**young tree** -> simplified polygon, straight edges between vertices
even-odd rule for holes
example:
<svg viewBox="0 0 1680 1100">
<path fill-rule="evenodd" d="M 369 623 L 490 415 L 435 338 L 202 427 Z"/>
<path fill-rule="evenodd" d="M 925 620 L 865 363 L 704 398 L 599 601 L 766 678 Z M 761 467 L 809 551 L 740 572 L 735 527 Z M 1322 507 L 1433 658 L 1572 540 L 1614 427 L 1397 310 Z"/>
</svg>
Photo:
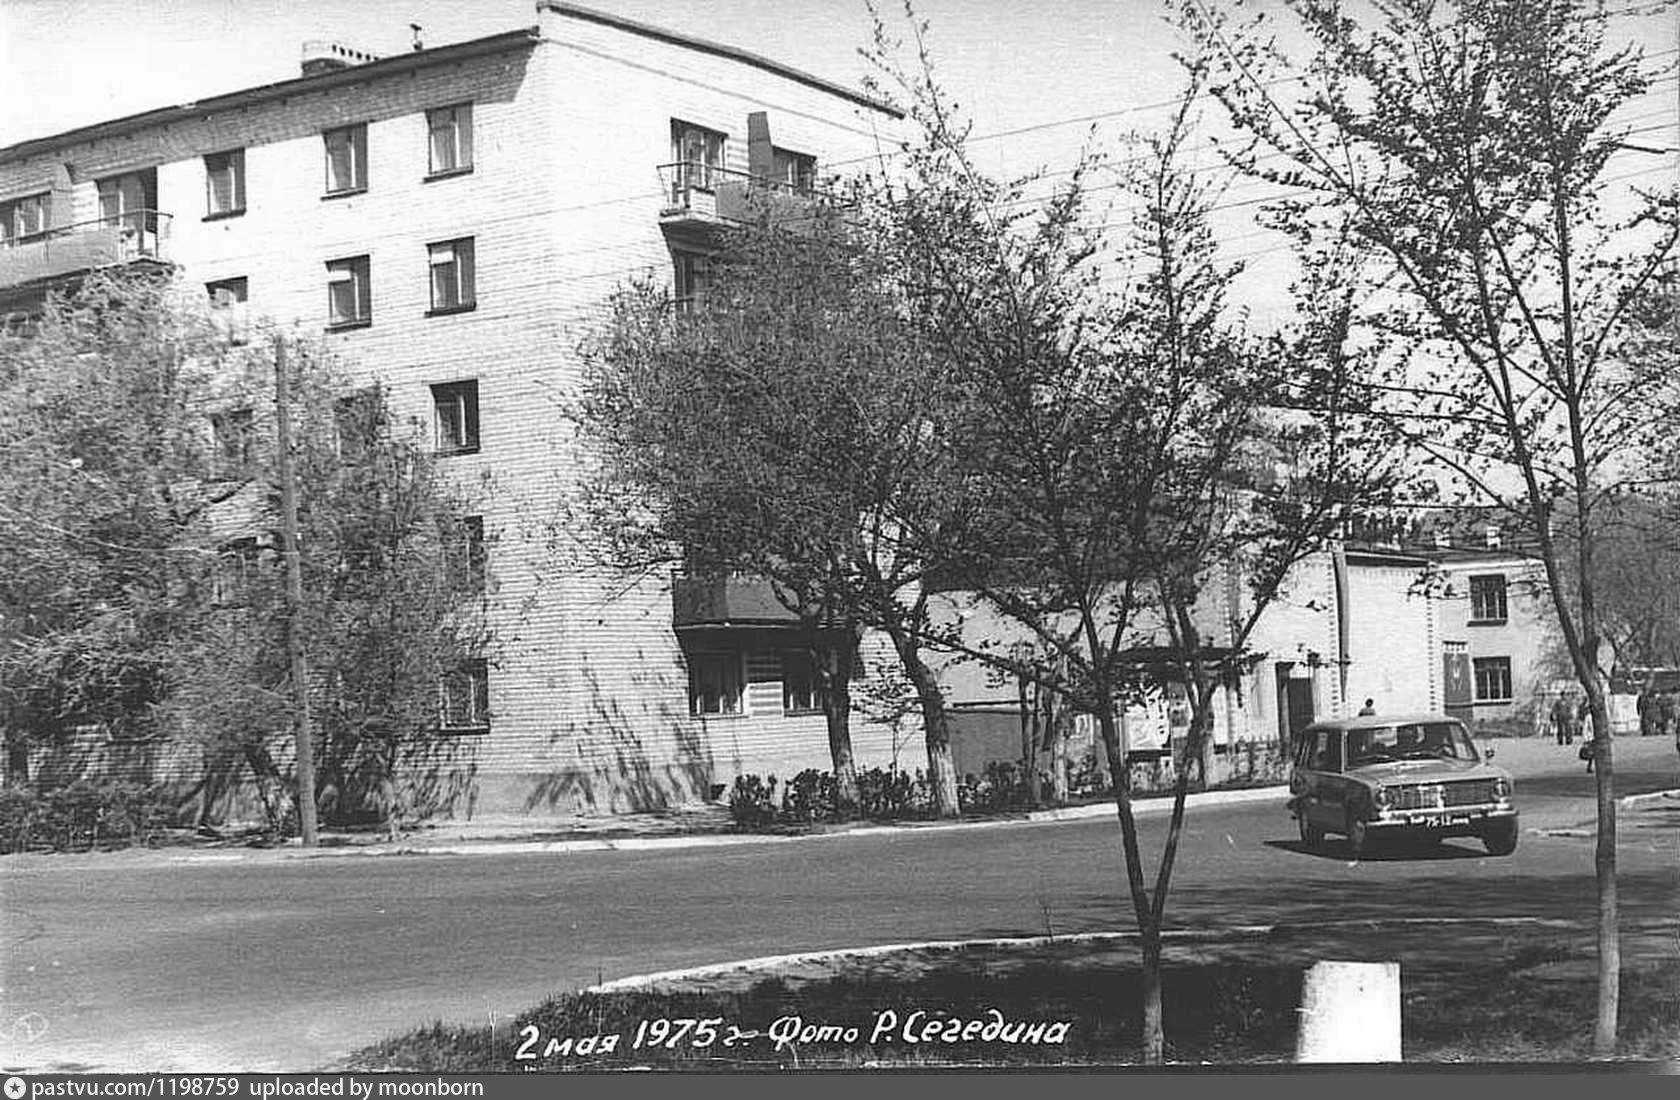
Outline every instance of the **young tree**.
<svg viewBox="0 0 1680 1100">
<path fill-rule="evenodd" d="M 153 738 L 160 769 L 173 757 L 198 760 L 199 777 L 181 796 L 201 823 L 216 817 L 244 782 L 253 783 L 273 823 L 281 825 L 295 796 L 282 582 L 277 566 L 273 343 L 230 345 L 169 281 L 100 275 L 50 302 L 33 332 L 11 334 L 0 351 L 0 444 L 8 456 L 0 514 L 6 621 L 0 663 L 8 748 L 69 749 L 78 731 L 98 727 Z M 439 679 L 489 642 L 471 600 L 480 579 L 456 551 L 467 543 L 463 501 L 389 417 L 382 392 L 368 389 L 347 402 L 344 371 L 318 348 L 288 340 L 305 574 L 300 632 L 309 640 L 319 775 L 329 818 L 350 819 L 372 808 L 394 823 L 399 801 L 416 813 L 436 804 L 447 740 L 438 737 Z"/>
<path fill-rule="evenodd" d="M 1260 342 L 1241 333 L 1226 297 L 1235 269 L 1219 262 L 1209 215 L 1219 189 L 1182 164 L 1197 88 L 1194 81 L 1171 130 L 1118 163 L 1120 186 L 1136 213 L 1112 258 L 1086 222 L 1084 188 L 1094 164 L 1084 161 L 1064 186 L 1037 204 L 977 171 L 964 150 L 966 132 L 933 80 L 914 16 L 920 66 L 915 74 L 893 67 L 894 44 L 878 29 L 876 58 L 911 100 L 910 114 L 925 130 L 895 205 L 903 277 L 929 343 L 966 365 L 970 378 L 960 424 L 948 434 L 968 491 L 999 524 L 956 571 L 972 588 L 937 643 L 1043 682 L 1095 717 L 1110 765 L 1130 897 L 1141 940 L 1144 981 L 1144 1059 L 1162 1060 L 1161 934 L 1192 764 L 1208 739 L 1215 691 L 1240 670 L 1248 637 L 1302 559 L 1324 549 L 1355 506 L 1372 504 L 1394 473 L 1377 424 L 1366 414 L 1373 357 L 1347 344 L 1351 300 L 1327 300 L 1293 341 Z M 1182 747 L 1172 825 L 1151 888 L 1133 810 L 1120 711 L 1129 700 L 1173 680 L 1186 684 L 1194 707 L 1190 735 Z M 1021 628 L 1037 660 L 1013 660 L 1021 642 L 970 636 L 963 619 L 978 608 Z M 1260 458 L 1288 459 L 1286 477 L 1256 478 Z M 1247 601 L 1228 601 L 1226 586 L 1246 586 Z"/>
<path fill-rule="evenodd" d="M 1502 507 L 1535 537 L 1575 676 L 1586 692 L 1597 731 L 1599 998 L 1594 1047 L 1602 1056 L 1614 1052 L 1619 981 L 1614 774 L 1607 704 L 1599 524 L 1605 500 L 1645 479 L 1637 458 L 1663 424 L 1649 415 L 1650 395 L 1662 379 L 1612 355 L 1633 304 L 1673 259 L 1676 239 L 1675 192 L 1638 196 L 1616 213 L 1626 131 L 1614 114 L 1648 88 L 1638 48 L 1610 46 L 1607 10 L 1586 0 L 1376 0 L 1371 19 L 1353 19 L 1336 0 L 1298 0 L 1290 5 L 1311 52 L 1304 64 L 1294 64 L 1256 22 L 1239 24 L 1207 0 L 1186 0 L 1181 23 L 1213 62 L 1211 79 L 1235 125 L 1254 142 L 1233 159 L 1249 175 L 1290 189 L 1299 225 L 1315 210 L 1334 209 L 1392 273 L 1381 327 L 1410 341 L 1418 352 L 1410 391 L 1392 409 L 1419 448 L 1484 502 Z M 1291 74 L 1306 77 L 1302 95 L 1283 99 L 1280 81 Z"/>
</svg>

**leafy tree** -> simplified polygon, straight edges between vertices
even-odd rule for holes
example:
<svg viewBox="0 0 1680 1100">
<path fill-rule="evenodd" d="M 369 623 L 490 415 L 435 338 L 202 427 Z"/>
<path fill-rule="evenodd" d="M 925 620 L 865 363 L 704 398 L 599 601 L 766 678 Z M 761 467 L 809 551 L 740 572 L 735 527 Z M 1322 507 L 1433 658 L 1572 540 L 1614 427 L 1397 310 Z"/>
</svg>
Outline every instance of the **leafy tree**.
<svg viewBox="0 0 1680 1100">
<path fill-rule="evenodd" d="M 1376 0 L 1369 18 L 1353 18 L 1336 0 L 1296 0 L 1289 6 L 1311 53 L 1297 64 L 1257 21 L 1240 22 L 1207 0 L 1186 0 L 1182 24 L 1213 63 L 1210 78 L 1234 124 L 1253 143 L 1232 156 L 1243 171 L 1298 195 L 1279 209 L 1302 234 L 1313 233 L 1312 218 L 1332 210 L 1390 273 L 1378 326 L 1416 348 L 1410 392 L 1396 395 L 1392 410 L 1415 446 L 1485 503 L 1499 506 L 1536 540 L 1574 674 L 1587 694 L 1597 732 L 1599 979 L 1595 1050 L 1608 1056 L 1615 1044 L 1619 974 L 1615 872 L 1616 820 L 1606 669 L 1598 666 L 1605 636 L 1600 521 L 1608 501 L 1647 480 L 1639 458 L 1668 426 L 1649 414 L 1662 374 L 1614 354 L 1635 306 L 1675 255 L 1675 192 L 1640 196 L 1631 214 L 1617 215 L 1616 192 L 1626 131 L 1614 114 L 1649 87 L 1638 48 L 1611 46 L 1606 8 L 1584 0 Z M 1307 83 L 1299 97 L 1284 98 L 1282 78 L 1299 74 Z"/>
<path fill-rule="evenodd" d="M 750 574 L 770 581 L 782 603 L 799 616 L 808 645 L 821 655 L 830 745 L 843 802 L 855 805 L 855 776 L 847 727 L 857 632 L 872 627 L 889 635 L 921 702 L 936 809 L 946 816 L 958 811 L 943 698 L 920 652 L 932 549 L 948 543 L 967 515 L 967 502 L 946 483 L 936 416 L 952 386 L 949 365 L 929 353 L 899 306 L 890 255 L 872 244 L 866 208 L 814 197 L 797 212 L 773 209 L 721 240 L 705 301 L 684 311 L 652 287 L 634 287 L 616 296 L 611 323 L 591 350 L 578 418 L 599 464 L 586 492 L 592 530 L 603 534 L 608 559 L 621 568 L 666 568 L 676 563 L 700 572 Z"/>
<path fill-rule="evenodd" d="M 247 776 L 277 826 L 292 799 L 289 671 L 274 499 L 273 344 L 229 345 L 169 282 L 103 275 L 49 302 L 33 332 L 10 334 L 0 352 L 1 445 L 9 456 L 0 497 L 6 618 L 0 672 L 12 760 L 32 745 L 67 753 L 80 730 L 97 727 L 154 738 L 159 756 L 199 760 L 197 781 L 182 796 L 201 820 L 216 816 Z M 464 503 L 388 413 L 382 391 L 366 389 L 347 401 L 343 370 L 321 349 L 288 339 L 306 595 L 299 625 L 308 641 L 320 779 L 329 818 L 423 812 L 447 797 L 449 741 L 437 735 L 439 679 L 490 643 L 476 605 L 483 560 L 467 561 Z"/>
</svg>

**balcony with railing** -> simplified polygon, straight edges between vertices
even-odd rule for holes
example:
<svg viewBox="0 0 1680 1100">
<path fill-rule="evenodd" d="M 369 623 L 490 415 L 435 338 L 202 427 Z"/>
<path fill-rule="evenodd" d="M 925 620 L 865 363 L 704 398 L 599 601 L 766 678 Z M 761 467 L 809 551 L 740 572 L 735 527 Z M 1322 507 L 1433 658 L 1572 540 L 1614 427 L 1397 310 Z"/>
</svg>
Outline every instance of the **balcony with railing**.
<svg viewBox="0 0 1680 1100">
<path fill-rule="evenodd" d="M 739 574 L 703 576 L 678 573 L 673 579 L 673 627 L 678 628 L 705 627 L 785 627 L 798 625 L 798 617 L 778 599 L 771 584 L 761 577 Z"/>
<path fill-rule="evenodd" d="M 660 215 L 661 224 L 670 230 L 704 231 L 709 228 L 738 224 L 766 216 L 772 218 L 807 214 L 821 195 L 813 188 L 697 162 L 677 162 L 658 166 L 664 199 Z"/>
<path fill-rule="evenodd" d="M 45 231 L 9 239 L 0 246 L 0 288 L 16 287 L 88 272 L 99 268 L 143 262 L 167 263 L 171 215 L 153 210 L 136 210 L 113 217 L 49 228 Z"/>
</svg>

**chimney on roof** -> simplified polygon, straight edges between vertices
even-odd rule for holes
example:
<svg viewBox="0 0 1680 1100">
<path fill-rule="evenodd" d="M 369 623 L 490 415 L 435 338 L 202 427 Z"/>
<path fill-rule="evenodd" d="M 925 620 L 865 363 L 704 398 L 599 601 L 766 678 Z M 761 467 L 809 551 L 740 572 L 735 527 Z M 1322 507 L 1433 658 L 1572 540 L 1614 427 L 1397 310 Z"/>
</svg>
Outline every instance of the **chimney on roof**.
<svg viewBox="0 0 1680 1100">
<path fill-rule="evenodd" d="M 422 37 L 422 25 L 417 23 L 410 23 L 410 27 L 412 34 L 412 47 L 413 51 L 420 51 L 424 49 Z"/>
<path fill-rule="evenodd" d="M 1501 530 L 1499 526 L 1490 524 L 1486 528 L 1485 535 L 1486 549 L 1499 549 L 1501 546 Z"/>
<path fill-rule="evenodd" d="M 302 47 L 301 70 L 303 76 L 313 76 L 335 71 L 378 60 L 378 55 L 334 42 L 313 40 L 304 42 Z"/>
</svg>

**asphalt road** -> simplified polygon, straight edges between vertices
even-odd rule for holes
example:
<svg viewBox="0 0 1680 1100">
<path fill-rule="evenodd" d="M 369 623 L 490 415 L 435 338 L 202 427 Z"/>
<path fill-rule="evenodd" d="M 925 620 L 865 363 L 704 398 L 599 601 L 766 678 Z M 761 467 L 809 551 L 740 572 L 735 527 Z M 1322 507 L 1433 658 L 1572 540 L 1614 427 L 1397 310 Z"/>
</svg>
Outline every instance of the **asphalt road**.
<svg viewBox="0 0 1680 1100">
<path fill-rule="evenodd" d="M 549 855 L 362 857 L 183 862 L 166 852 L 10 859 L 0 866 L 5 943 L 0 1062 L 6 1068 L 300 1071 L 321 1067 L 354 1047 L 431 1020 L 485 1021 L 598 979 L 777 953 L 906 941 L 1126 929 L 1132 925 L 1114 821 L 1102 819 L 683 850 Z M 1190 817 L 1168 913 L 1179 928 L 1417 916 L 1533 916 L 1580 921 L 1581 936 L 1590 937 L 1593 841 L 1585 836 L 1527 835 L 1512 858 L 1487 858 L 1474 840 L 1351 861 L 1334 840 L 1321 854 L 1301 851 L 1280 800 L 1200 810 Z M 1676 832 L 1628 827 L 1623 833 L 1620 879 L 1625 928 L 1670 933 L 1676 908 Z M 1527 825 L 1590 819 L 1590 780 L 1561 752 L 1518 786 Z M 1622 793 L 1675 786 L 1673 746 L 1621 753 Z M 1143 820 L 1144 851 L 1153 859 L 1164 836 L 1164 818 Z"/>
</svg>

